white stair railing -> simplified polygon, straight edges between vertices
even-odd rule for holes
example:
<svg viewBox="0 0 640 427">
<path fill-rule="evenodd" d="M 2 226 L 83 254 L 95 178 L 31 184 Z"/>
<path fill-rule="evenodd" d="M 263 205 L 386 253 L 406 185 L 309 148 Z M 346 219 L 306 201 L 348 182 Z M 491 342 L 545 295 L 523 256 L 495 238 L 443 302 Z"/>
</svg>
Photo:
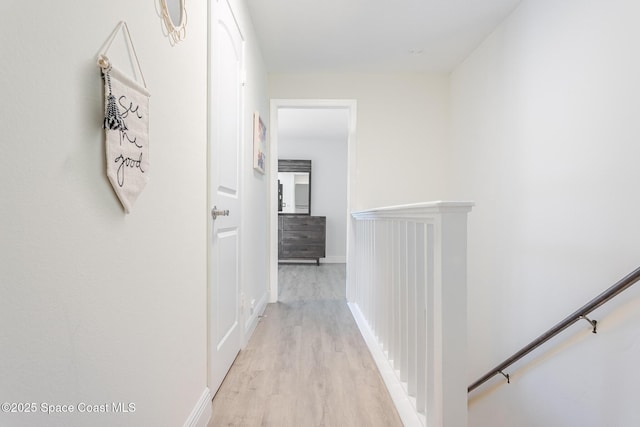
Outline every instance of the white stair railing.
<svg viewBox="0 0 640 427">
<path fill-rule="evenodd" d="M 347 288 L 349 305 L 383 377 L 405 426 L 448 427 L 467 426 L 466 344 L 467 340 L 466 266 L 467 236 L 467 215 L 474 204 L 469 202 L 431 202 L 354 212 L 354 255 Z"/>
</svg>

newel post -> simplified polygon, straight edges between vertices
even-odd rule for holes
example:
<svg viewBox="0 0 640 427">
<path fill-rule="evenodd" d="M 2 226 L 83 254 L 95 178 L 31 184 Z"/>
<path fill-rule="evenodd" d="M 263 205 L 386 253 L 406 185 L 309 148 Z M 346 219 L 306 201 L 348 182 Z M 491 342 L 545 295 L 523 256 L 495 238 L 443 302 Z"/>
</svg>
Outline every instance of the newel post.
<svg viewBox="0 0 640 427">
<path fill-rule="evenodd" d="M 428 324 L 427 348 L 433 349 L 433 353 L 427 352 L 433 356 L 433 370 L 432 381 L 427 380 L 427 387 L 434 387 L 427 392 L 427 396 L 432 396 L 433 401 L 427 403 L 427 426 L 437 426 L 450 427 L 467 426 L 467 245 L 467 215 L 473 205 L 468 203 L 455 206 L 440 206 L 436 208 L 434 244 L 434 276 L 433 299 L 431 304 L 427 301 L 427 317 L 431 307 L 433 317 Z"/>
</svg>

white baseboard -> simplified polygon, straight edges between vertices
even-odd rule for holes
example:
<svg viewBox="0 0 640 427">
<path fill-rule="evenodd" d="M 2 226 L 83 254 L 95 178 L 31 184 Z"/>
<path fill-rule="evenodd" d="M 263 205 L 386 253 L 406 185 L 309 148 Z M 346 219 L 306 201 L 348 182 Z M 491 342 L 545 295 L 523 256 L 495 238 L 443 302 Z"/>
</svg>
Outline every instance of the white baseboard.
<svg viewBox="0 0 640 427">
<path fill-rule="evenodd" d="M 206 387 L 196 405 L 184 425 L 184 427 L 207 427 L 212 415 L 212 397 L 210 389 Z"/>
<path fill-rule="evenodd" d="M 269 296 L 269 292 L 265 291 L 265 292 L 258 302 L 255 305 L 253 314 L 249 317 L 245 323 L 243 346 L 248 342 L 254 331 L 257 326 L 259 318 L 265 311 Z"/>
<path fill-rule="evenodd" d="M 346 256 L 328 256 L 324 258 L 321 258 L 320 262 L 323 263 L 328 263 L 326 264 L 333 263 L 342 264 L 346 263 Z"/>
<path fill-rule="evenodd" d="M 387 358 L 357 305 L 353 303 L 347 303 L 369 350 L 377 366 L 381 376 L 387 388 L 400 417 L 405 427 L 424 427 L 425 423 L 424 417 L 417 413 L 414 405 L 407 394 L 403 385 L 394 370 L 388 358 Z"/>
</svg>

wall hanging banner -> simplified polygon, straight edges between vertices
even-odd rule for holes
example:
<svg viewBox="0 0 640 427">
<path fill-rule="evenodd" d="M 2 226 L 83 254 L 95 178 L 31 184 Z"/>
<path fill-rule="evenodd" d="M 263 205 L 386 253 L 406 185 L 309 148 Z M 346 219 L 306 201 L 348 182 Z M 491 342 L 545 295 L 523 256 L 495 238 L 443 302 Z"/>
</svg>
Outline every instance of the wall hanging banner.
<svg viewBox="0 0 640 427">
<path fill-rule="evenodd" d="M 146 87 L 129 78 L 112 65 L 106 55 L 102 53 L 98 60 L 104 81 L 105 99 L 105 116 L 103 124 L 105 131 L 107 170 L 107 175 L 126 213 L 130 213 L 133 205 L 149 180 L 149 100 L 150 94 Z M 130 37 L 125 22 L 119 25 L 118 30 L 124 25 L 130 42 Z"/>
</svg>

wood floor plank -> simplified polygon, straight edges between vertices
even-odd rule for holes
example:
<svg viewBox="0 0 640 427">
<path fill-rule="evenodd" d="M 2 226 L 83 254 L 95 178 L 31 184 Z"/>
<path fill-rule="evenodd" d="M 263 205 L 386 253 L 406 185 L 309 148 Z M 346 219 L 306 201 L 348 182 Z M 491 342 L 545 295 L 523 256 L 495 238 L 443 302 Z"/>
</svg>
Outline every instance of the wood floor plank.
<svg viewBox="0 0 640 427">
<path fill-rule="evenodd" d="M 280 265 L 279 270 L 279 303 L 268 305 L 262 318 L 247 346 L 242 350 L 213 400 L 213 414 L 208 427 L 230 426 L 303 427 L 393 427 L 402 425 L 384 384 L 346 304 L 345 291 L 345 264 L 322 264 L 318 266 L 305 264 L 301 265 Z"/>
</svg>

